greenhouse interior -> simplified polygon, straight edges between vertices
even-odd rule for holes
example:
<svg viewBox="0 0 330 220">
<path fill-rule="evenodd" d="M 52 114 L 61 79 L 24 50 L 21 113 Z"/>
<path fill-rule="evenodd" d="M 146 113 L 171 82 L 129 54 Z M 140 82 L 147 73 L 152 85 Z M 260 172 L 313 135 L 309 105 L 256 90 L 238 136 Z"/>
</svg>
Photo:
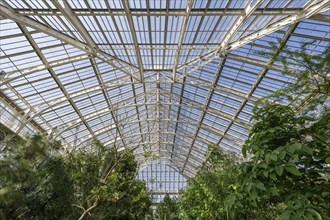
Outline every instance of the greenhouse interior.
<svg viewBox="0 0 330 220">
<path fill-rule="evenodd" d="M 0 0 L 0 219 L 258 219 L 330 219 L 330 2 L 326 0 Z"/>
</svg>

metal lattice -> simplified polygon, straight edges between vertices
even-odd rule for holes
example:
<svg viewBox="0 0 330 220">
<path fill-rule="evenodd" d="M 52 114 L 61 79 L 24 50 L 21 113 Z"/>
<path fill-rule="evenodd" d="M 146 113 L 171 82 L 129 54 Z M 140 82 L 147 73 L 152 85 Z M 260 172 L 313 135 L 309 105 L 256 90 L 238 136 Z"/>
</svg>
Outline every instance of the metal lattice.
<svg viewBox="0 0 330 220">
<path fill-rule="evenodd" d="M 210 143 L 214 143 L 223 149 L 238 152 L 246 139 L 251 125 L 251 110 L 256 100 L 285 85 L 291 79 L 283 75 L 281 64 L 272 58 L 260 55 L 261 50 L 280 54 L 284 47 L 294 50 L 298 48 L 300 42 L 315 41 L 310 53 L 323 51 L 329 43 L 329 3 L 325 0 L 228 0 L 224 1 L 210 0 L 110 0 L 39 0 L 3 0 L 0 4 L 1 25 L 0 122 L 13 132 L 23 136 L 29 133 L 42 132 L 53 138 L 62 140 L 68 150 L 83 147 L 89 140 L 96 138 L 108 146 L 115 144 L 119 147 L 133 149 L 144 168 L 139 172 L 139 177 L 144 179 L 153 175 L 157 175 L 157 184 L 148 184 L 155 194 L 163 195 L 166 191 L 175 195 L 184 186 L 187 178 L 194 176 L 205 159 L 204 155 Z M 157 155 L 158 165 L 145 157 L 146 152 L 151 155 Z M 170 176 L 180 176 L 175 188 Z M 155 186 L 163 182 L 164 191 Z"/>
</svg>

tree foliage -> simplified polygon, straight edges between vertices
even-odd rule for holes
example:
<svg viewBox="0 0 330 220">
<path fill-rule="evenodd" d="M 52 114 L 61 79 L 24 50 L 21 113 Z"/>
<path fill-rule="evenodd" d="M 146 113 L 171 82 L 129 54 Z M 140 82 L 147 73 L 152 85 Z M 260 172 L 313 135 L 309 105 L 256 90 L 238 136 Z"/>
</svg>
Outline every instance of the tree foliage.
<svg viewBox="0 0 330 220">
<path fill-rule="evenodd" d="M 0 184 L 1 188 L 0 195 L 0 215 L 5 219 L 83 219 L 87 218 L 94 219 L 144 219 L 151 216 L 149 209 L 151 202 L 144 182 L 135 179 L 137 170 L 137 165 L 133 153 L 125 150 L 118 152 L 115 147 L 107 148 L 95 140 L 87 150 L 75 151 L 63 156 L 56 152 L 61 143 L 48 141 L 44 136 L 36 135 L 6 149 L 0 162 Z"/>
<path fill-rule="evenodd" d="M 188 186 L 182 194 L 181 197 L 181 211 L 180 215 L 182 219 L 224 219 L 226 215 L 224 203 L 225 198 L 230 194 L 230 190 L 233 186 L 232 184 L 236 182 L 237 176 L 236 166 L 239 159 L 234 154 L 224 153 L 214 146 L 210 145 L 207 156 L 208 160 L 204 164 L 201 172 L 200 172 L 193 178 L 188 181 Z"/>
<path fill-rule="evenodd" d="M 144 182 L 135 179 L 137 172 L 137 164 L 134 156 L 131 151 L 125 150 L 118 152 L 115 147 L 108 149 L 100 143 L 96 141 L 93 148 L 77 152 L 73 152 L 68 155 L 69 166 L 73 172 L 72 176 L 75 188 L 77 199 L 76 207 L 83 210 L 80 220 L 86 218 L 89 214 L 93 213 L 95 219 L 116 219 L 120 218 L 125 219 L 144 219 L 145 215 L 149 215 L 149 209 L 151 202 Z"/>
<path fill-rule="evenodd" d="M 155 215 L 155 219 L 160 220 L 178 220 L 179 218 L 179 211 L 178 200 L 174 198 L 172 198 L 167 194 L 165 194 L 163 201 L 162 201 L 157 205 Z"/>
<path fill-rule="evenodd" d="M 9 148 L 4 152 L 0 161 L 0 184 L 1 188 L 0 195 L 0 215 L 6 219 L 63 219 L 71 216 L 71 204 L 74 200 L 67 192 L 72 192 L 73 188 L 68 169 L 64 162 L 63 158 L 56 156 L 52 156 L 59 146 L 59 142 L 50 142 L 42 136 L 37 135 L 25 140 L 22 140 Z"/>
<path fill-rule="evenodd" d="M 233 161 L 228 160 L 228 155 L 213 147 L 209 152 L 208 166 L 191 179 L 186 190 L 182 195 L 181 213 L 184 213 L 183 219 L 329 219 L 330 213 L 330 112 L 330 52 L 330 47 L 326 49 L 324 53 L 314 54 L 309 53 L 310 44 L 302 44 L 301 49 L 294 52 L 286 50 L 284 55 L 278 57 L 284 66 L 284 74 L 293 76 L 295 80 L 286 87 L 279 90 L 259 102 L 253 109 L 253 119 L 255 123 L 250 132 L 248 139 L 243 146 L 242 153 L 249 160 L 238 164 Z"/>
</svg>

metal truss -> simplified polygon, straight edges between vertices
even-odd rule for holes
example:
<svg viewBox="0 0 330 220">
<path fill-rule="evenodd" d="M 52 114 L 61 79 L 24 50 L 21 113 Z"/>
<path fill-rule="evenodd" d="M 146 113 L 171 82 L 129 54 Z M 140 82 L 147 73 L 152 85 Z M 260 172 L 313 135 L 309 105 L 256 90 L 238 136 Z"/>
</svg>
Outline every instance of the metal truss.
<svg viewBox="0 0 330 220">
<path fill-rule="evenodd" d="M 158 178 L 157 183 L 166 187 L 154 187 L 154 196 L 162 196 L 165 192 L 175 194 L 185 181 L 195 175 L 204 161 L 207 147 L 211 142 L 222 148 L 239 152 L 254 122 L 250 121 L 253 107 L 258 99 L 287 84 L 290 79 L 282 75 L 283 67 L 272 57 L 265 58 L 257 53 L 261 51 L 274 51 L 276 57 L 286 46 L 295 51 L 298 39 L 321 41 L 313 50 L 319 50 L 329 41 L 327 28 L 322 28 L 329 20 L 329 16 L 322 12 L 329 10 L 329 2 L 319 0 L 293 1 L 263 0 L 229 1 L 199 1 L 189 0 L 182 4 L 178 1 L 159 1 L 162 7 L 154 6 L 148 0 L 144 6 L 135 7 L 140 1 L 121 0 L 117 8 L 112 1 L 105 1 L 102 7 L 92 1 L 52 0 L 42 5 L 37 1 L 32 4 L 26 0 L 21 5 L 14 1 L 3 0 L 0 4 L 0 14 L 4 30 L 1 44 L 0 105 L 1 110 L 8 110 L 11 116 L 16 118 L 10 129 L 23 136 L 26 130 L 48 134 L 50 139 L 62 140 L 68 150 L 88 147 L 88 142 L 96 138 L 109 147 L 114 144 L 120 149 L 133 149 L 140 166 L 140 170 L 147 180 L 154 171 L 158 175 L 168 172 L 174 172 L 182 176 L 177 182 Z M 279 35 L 281 39 L 276 49 L 266 43 L 276 41 Z M 158 165 L 172 167 L 160 172 L 155 169 Z M 4 29 L 9 23 L 19 28 Z M 173 183 L 178 185 L 175 191 L 168 186 Z M 156 158 L 146 158 L 146 153 L 152 153 Z M 11 46 L 17 38 L 22 42 Z M 30 55 L 35 57 L 25 65 Z"/>
<path fill-rule="evenodd" d="M 132 16 L 186 16 L 186 9 L 180 8 L 169 10 L 157 8 L 151 9 L 153 10 L 141 8 L 138 9 L 130 8 L 130 12 Z M 235 16 L 240 15 L 244 13 L 244 9 L 238 8 L 213 8 L 209 9 L 205 13 L 205 9 L 197 8 L 193 8 L 190 13 L 190 16 L 219 16 L 223 15 L 230 16 Z M 112 8 L 111 10 L 98 8 L 91 10 L 80 8 L 82 9 L 76 8 L 78 9 L 72 9 L 72 12 L 77 15 L 92 16 L 94 15 L 99 16 L 103 16 L 107 15 L 114 16 L 126 16 L 126 12 L 121 9 Z M 274 16 L 291 15 L 298 12 L 303 8 L 259 8 L 255 10 L 254 14 L 259 15 L 272 15 Z M 43 9 L 39 8 L 29 9 L 21 8 L 19 9 L 15 9 L 15 11 L 25 15 L 29 15 L 33 16 L 42 14 L 43 15 L 52 15 L 57 14 L 61 11 L 57 9 Z M 315 15 L 315 19 L 319 18 Z"/>
<path fill-rule="evenodd" d="M 36 117 L 42 114 L 52 111 L 51 109 L 57 106 L 60 106 L 70 100 L 79 98 L 87 94 L 93 93 L 107 89 L 115 88 L 127 85 L 137 84 L 132 82 L 126 77 L 125 78 L 114 81 L 102 82 L 98 85 L 81 90 L 71 94 L 67 94 L 63 97 L 55 97 L 51 100 L 46 103 L 35 104 L 32 108 L 38 110 L 34 110 L 34 114 L 31 114 L 28 120 L 25 124 L 29 121 L 33 120 Z M 227 89 L 224 87 L 219 87 L 214 84 L 205 83 L 191 80 L 185 84 L 191 83 L 190 84 L 203 88 L 212 88 L 216 91 L 223 92 L 235 95 L 244 99 L 249 99 L 255 100 L 256 99 L 245 97 L 247 96 L 243 93 L 229 89 Z M 196 103 L 193 106 L 199 109 L 202 109 L 199 103 Z M 161 84 L 171 84 L 167 81 L 162 81 Z M 135 106 L 130 101 L 126 106 Z M 192 100 L 187 99 L 190 103 L 194 103 Z M 153 82 L 144 82 L 147 83 L 155 83 Z M 142 104 L 148 105 L 148 103 L 144 103 Z M 178 84 L 184 84 L 183 82 Z M 113 107 L 109 109 L 114 109 Z M 221 113 L 224 115 L 226 113 Z"/>
<path fill-rule="evenodd" d="M 182 43 L 183 43 L 183 39 L 186 29 L 188 21 L 189 16 L 193 6 L 194 0 L 187 0 L 186 10 L 185 13 L 185 17 L 184 15 L 182 24 L 178 41 L 178 44 L 175 57 L 174 59 L 173 72 L 173 80 L 174 82 L 176 78 L 176 74 L 179 60 L 181 51 Z"/>
<path fill-rule="evenodd" d="M 253 5 L 247 4 L 244 12 L 235 23 L 232 28 L 218 47 L 214 50 L 193 60 L 177 68 L 180 73 L 175 80 L 180 81 L 186 76 L 190 74 L 196 70 L 201 68 L 207 64 L 217 59 L 224 54 L 243 46 L 266 35 L 270 34 L 287 26 L 289 26 L 318 13 L 323 10 L 328 6 L 328 1 L 312 1 L 308 4 L 300 11 L 281 20 L 270 24 L 266 27 L 249 35 L 232 42 L 230 41 L 237 32 L 244 22 L 253 12 L 261 2 L 259 1 Z"/>
<path fill-rule="evenodd" d="M 138 71 L 136 67 L 126 62 L 108 54 L 100 50 L 96 46 L 86 44 L 64 34 L 30 18 L 20 14 L 5 6 L 0 3 L 0 15 L 7 18 L 15 21 L 20 24 L 25 25 L 44 33 L 82 50 L 89 54 L 93 55 L 104 61 L 108 63 L 116 69 L 118 69 L 137 80 L 138 81 L 140 80 L 137 73 Z M 85 33 L 83 27 L 76 23 L 76 19 L 71 14 L 67 6 L 66 9 L 62 9 L 70 18 L 74 23 L 78 29 L 83 32 L 83 36 L 88 40 L 88 42 L 92 43 L 90 38 L 88 37 L 88 33 Z"/>
</svg>

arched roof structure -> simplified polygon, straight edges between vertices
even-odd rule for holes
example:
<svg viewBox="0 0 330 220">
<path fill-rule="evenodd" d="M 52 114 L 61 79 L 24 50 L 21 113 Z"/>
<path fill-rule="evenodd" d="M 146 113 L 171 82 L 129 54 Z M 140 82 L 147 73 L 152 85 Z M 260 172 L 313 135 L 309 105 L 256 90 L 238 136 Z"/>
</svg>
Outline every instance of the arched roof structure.
<svg viewBox="0 0 330 220">
<path fill-rule="evenodd" d="M 299 42 L 315 41 L 312 51 L 322 51 L 329 42 L 329 2 L 324 0 L 135 0 L 2 0 L 0 4 L 1 45 L 1 91 L 0 96 L 1 124 L 22 136 L 31 132 L 43 132 L 52 138 L 61 139 L 68 149 L 83 147 L 87 141 L 96 138 L 106 145 L 115 144 L 124 148 L 135 149 L 138 159 L 143 161 L 145 151 L 155 154 L 187 178 L 194 176 L 205 159 L 204 155 L 210 142 L 228 150 L 239 152 L 251 126 L 251 110 L 256 100 L 285 85 L 291 79 L 281 74 L 282 66 L 271 57 L 259 55 L 261 51 L 280 53 L 285 46 L 293 50 L 299 48 Z"/>
</svg>

